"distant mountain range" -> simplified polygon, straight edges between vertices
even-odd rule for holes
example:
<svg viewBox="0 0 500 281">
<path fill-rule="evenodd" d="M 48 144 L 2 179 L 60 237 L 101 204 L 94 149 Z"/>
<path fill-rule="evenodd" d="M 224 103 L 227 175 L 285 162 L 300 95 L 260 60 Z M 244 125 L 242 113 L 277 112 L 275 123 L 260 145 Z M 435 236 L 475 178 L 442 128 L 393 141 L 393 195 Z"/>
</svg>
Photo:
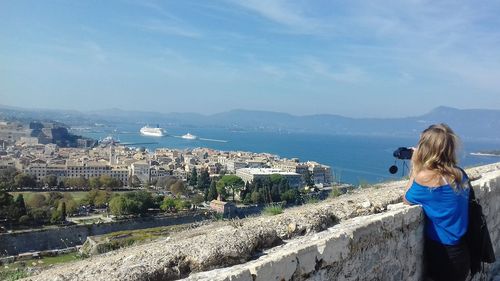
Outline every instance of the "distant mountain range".
<svg viewBox="0 0 500 281">
<path fill-rule="evenodd" d="M 500 141 L 500 110 L 470 109 L 459 109 L 441 106 L 434 109 L 428 113 L 420 116 L 401 118 L 352 118 L 335 115 L 325 114 L 298 116 L 282 113 L 263 111 L 236 110 L 210 115 L 205 115 L 194 113 L 167 113 L 132 111 L 113 109 L 86 112 L 62 110 L 27 109 L 0 105 L 0 119 L 53 120 L 62 122 L 72 126 L 92 126 L 97 123 L 112 126 L 117 123 L 127 123 L 159 125 L 165 127 L 202 127 L 225 128 L 233 130 L 280 132 L 313 133 L 339 135 L 369 135 L 392 136 L 415 136 L 431 124 L 443 122 L 449 124 L 463 139 L 488 140 Z"/>
</svg>

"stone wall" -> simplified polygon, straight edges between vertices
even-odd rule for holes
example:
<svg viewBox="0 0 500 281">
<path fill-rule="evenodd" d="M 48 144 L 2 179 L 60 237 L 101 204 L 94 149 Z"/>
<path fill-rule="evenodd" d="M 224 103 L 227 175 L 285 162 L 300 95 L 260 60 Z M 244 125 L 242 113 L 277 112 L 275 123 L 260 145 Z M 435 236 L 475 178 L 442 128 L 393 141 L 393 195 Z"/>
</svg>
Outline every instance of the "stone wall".
<svg viewBox="0 0 500 281">
<path fill-rule="evenodd" d="M 201 214 L 194 215 L 190 213 L 185 215 L 179 215 L 163 217 L 130 219 L 114 222 L 84 225 L 75 225 L 64 227 L 49 229 L 21 232 L 7 233 L 0 234 L 0 256 L 16 255 L 21 253 L 57 249 L 61 249 L 83 244 L 88 236 L 100 235 L 113 232 L 125 230 L 132 230 L 172 225 L 190 223 L 207 218 Z"/>
<path fill-rule="evenodd" d="M 378 214 L 358 217 L 344 221 L 325 231 L 312 235 L 293 240 L 286 244 L 269 250 L 260 258 L 245 264 L 191 275 L 187 280 L 246 280 L 250 281 L 263 280 L 421 280 L 422 273 L 423 233 L 423 214 L 420 206 L 407 206 L 400 203 L 388 206 L 388 211 Z M 494 244 L 497 260 L 500 260 L 500 201 L 500 169 L 483 173 L 479 179 L 472 182 L 476 195 L 481 201 L 483 211 L 487 217 L 491 238 Z M 500 261 L 495 264 L 486 266 L 490 279 L 500 279 Z M 482 171 L 479 169 L 471 173 L 476 176 Z"/>
<path fill-rule="evenodd" d="M 177 280 L 183 278 L 187 280 L 390 280 L 420 280 L 422 272 L 423 215 L 420 207 L 400 204 L 405 182 L 392 182 L 317 203 L 287 210 L 281 215 L 220 222 L 205 226 L 148 244 L 128 248 L 74 263 L 53 268 L 31 277 L 26 280 L 149 280 Z M 500 162 L 468 171 L 473 178 L 479 178 L 472 183 L 484 207 L 497 255 L 500 254 L 500 217 L 495 215 L 500 212 Z"/>
</svg>

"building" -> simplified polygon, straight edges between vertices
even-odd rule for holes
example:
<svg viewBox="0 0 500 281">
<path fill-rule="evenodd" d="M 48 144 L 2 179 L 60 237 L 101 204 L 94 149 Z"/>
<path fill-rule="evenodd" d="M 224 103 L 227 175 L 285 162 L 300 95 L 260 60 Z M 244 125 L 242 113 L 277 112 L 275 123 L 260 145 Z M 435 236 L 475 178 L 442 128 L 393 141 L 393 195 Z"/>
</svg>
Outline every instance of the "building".
<svg viewBox="0 0 500 281">
<path fill-rule="evenodd" d="M 212 200 L 210 203 L 210 208 L 214 211 L 219 214 L 221 214 L 225 217 L 232 217 L 236 212 L 236 205 L 230 202 L 221 201 L 217 199 L 218 200 Z"/>
<path fill-rule="evenodd" d="M 239 169 L 241 169 L 247 167 L 247 163 L 243 161 L 235 160 L 229 160 L 227 161 L 226 162 L 226 170 L 230 172 L 234 172 Z"/>
<path fill-rule="evenodd" d="M 270 176 L 274 174 L 278 174 L 288 180 L 290 187 L 299 188 L 302 183 L 302 177 L 300 174 L 293 172 L 286 172 L 279 169 L 269 168 L 245 168 L 236 170 L 236 175 L 240 177 L 245 183 L 254 181 L 259 178 L 263 179 Z"/>
<path fill-rule="evenodd" d="M 150 177 L 150 166 L 147 162 L 143 161 L 137 161 L 139 162 L 135 162 L 130 165 L 130 172 L 131 176 L 137 176 L 142 183 L 146 183 L 150 182 L 151 178 Z"/>
</svg>

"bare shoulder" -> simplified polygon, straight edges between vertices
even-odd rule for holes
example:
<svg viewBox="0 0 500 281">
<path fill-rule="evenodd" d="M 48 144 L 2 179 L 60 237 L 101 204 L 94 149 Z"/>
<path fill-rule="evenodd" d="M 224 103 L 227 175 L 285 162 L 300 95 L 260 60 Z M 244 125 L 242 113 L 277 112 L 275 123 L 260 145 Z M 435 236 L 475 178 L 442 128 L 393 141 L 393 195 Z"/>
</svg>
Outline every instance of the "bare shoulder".
<svg viewBox="0 0 500 281">
<path fill-rule="evenodd" d="M 443 180 L 440 174 L 435 171 L 429 170 L 422 170 L 415 175 L 415 180 L 418 184 L 430 187 L 435 187 L 443 185 Z"/>
</svg>

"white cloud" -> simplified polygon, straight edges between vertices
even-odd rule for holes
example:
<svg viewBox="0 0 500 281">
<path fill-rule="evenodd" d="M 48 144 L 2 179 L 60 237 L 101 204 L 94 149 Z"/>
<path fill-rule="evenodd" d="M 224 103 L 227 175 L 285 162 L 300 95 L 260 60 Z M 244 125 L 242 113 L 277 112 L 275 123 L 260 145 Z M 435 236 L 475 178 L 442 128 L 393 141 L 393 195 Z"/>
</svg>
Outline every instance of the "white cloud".
<svg viewBox="0 0 500 281">
<path fill-rule="evenodd" d="M 307 16 L 301 6 L 296 3 L 294 4 L 288 1 L 278 0 L 270 0 L 266 1 L 254 0 L 238 0 L 229 2 L 256 13 L 266 19 L 287 27 L 287 30 L 281 30 L 279 31 L 290 33 L 315 34 L 317 35 L 324 34 L 329 29 L 329 25 L 313 17 Z"/>
<path fill-rule="evenodd" d="M 200 33 L 193 28 L 189 27 L 186 25 L 179 24 L 171 21 L 167 21 L 158 19 L 151 19 L 139 24 L 135 24 L 135 26 L 140 28 L 146 31 L 162 33 L 162 34 L 178 36 L 186 37 L 191 38 L 198 38 L 202 37 Z"/>
</svg>

